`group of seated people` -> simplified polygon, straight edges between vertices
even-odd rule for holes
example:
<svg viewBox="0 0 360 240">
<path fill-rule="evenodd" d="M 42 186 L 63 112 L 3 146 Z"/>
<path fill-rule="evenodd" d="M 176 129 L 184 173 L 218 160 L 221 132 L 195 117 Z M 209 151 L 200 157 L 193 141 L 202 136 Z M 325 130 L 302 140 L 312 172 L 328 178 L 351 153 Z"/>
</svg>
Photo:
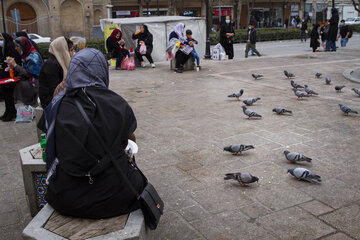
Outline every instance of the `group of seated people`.
<svg viewBox="0 0 360 240">
<path fill-rule="evenodd" d="M 187 60 L 191 57 L 193 62 L 197 61 L 196 62 L 197 66 L 200 70 L 200 59 L 195 49 L 195 45 L 199 42 L 192 38 L 192 31 L 189 29 L 185 31 L 186 36 L 184 36 L 184 31 L 185 25 L 182 23 L 178 23 L 170 34 L 169 37 L 169 41 L 172 39 L 177 39 L 179 46 L 177 50 L 175 55 L 176 63 L 176 72 L 181 73 L 183 72 L 183 68 Z M 136 57 L 140 62 L 142 67 L 146 67 L 146 64 L 143 58 L 144 55 L 151 65 L 152 68 L 156 68 L 151 54 L 153 49 L 153 36 L 150 32 L 145 24 L 140 26 L 140 30 L 136 31 L 132 36 L 132 40 L 138 40 L 137 45 L 135 49 L 135 53 Z M 122 32 L 118 29 L 114 29 L 110 36 L 106 39 L 106 45 L 108 53 L 108 59 L 112 58 L 116 58 L 116 69 L 120 71 L 122 62 L 126 57 L 130 57 L 130 54 L 127 48 L 126 48 L 124 39 L 122 39 Z M 141 50 L 142 45 L 146 45 L 146 52 Z"/>
</svg>

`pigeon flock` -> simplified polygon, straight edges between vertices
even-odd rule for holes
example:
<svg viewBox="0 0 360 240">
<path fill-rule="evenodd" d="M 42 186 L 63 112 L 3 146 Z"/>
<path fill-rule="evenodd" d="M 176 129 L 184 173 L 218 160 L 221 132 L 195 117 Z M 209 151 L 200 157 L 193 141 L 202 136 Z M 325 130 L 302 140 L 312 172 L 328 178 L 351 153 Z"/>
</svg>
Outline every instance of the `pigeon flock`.
<svg viewBox="0 0 360 240">
<path fill-rule="evenodd" d="M 295 76 L 296 75 L 285 70 L 284 74 L 290 81 L 294 94 L 300 99 L 304 97 L 309 97 L 313 95 L 320 95 L 307 85 L 302 86 L 294 81 Z M 313 183 L 321 183 L 321 177 L 317 175 L 305 168 L 300 167 L 298 168 L 290 168 L 286 171 L 297 179 Z M 247 172 L 236 172 L 234 173 L 229 173 L 225 174 L 224 180 L 229 180 L 231 179 L 237 181 L 242 186 L 248 186 L 248 184 L 258 182 L 259 178 Z M 286 159 L 292 164 L 304 164 L 311 163 L 312 159 L 300 153 L 292 152 L 285 150 L 284 153 Z M 255 98 L 249 98 L 242 101 L 245 105 L 242 106 L 243 112 L 249 118 L 262 118 L 262 116 L 247 107 L 262 99 L 257 97 Z M 255 149 L 254 145 L 238 144 L 232 144 L 232 145 L 224 147 L 224 151 L 230 152 L 234 155 L 239 155 L 243 152 L 251 149 Z M 275 107 L 271 111 L 279 115 L 292 115 L 293 111 L 280 107 Z M 358 114 L 358 112 L 350 107 L 339 103 L 340 110 L 346 115 L 351 113 Z M 240 97 L 244 94 L 244 90 L 242 89 L 238 92 L 227 96 L 230 97 L 236 97 L 240 102 Z M 252 77 L 256 80 L 263 77 L 263 75 L 253 73 Z M 332 80 L 328 77 L 325 77 L 325 85 L 330 85 Z M 335 86 L 335 91 L 340 92 L 345 86 L 343 85 L 341 86 Z M 315 72 L 315 78 L 320 79 L 323 74 L 319 72 Z M 356 88 L 351 89 L 360 97 L 360 89 Z M 300 89 L 305 91 L 298 90 Z"/>
</svg>

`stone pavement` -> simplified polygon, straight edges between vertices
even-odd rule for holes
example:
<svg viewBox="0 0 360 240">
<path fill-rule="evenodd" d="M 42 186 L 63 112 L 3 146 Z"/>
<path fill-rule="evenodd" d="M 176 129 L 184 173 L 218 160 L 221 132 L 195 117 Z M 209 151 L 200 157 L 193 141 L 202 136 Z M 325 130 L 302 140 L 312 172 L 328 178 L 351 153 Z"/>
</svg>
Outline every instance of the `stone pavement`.
<svg viewBox="0 0 360 240">
<path fill-rule="evenodd" d="M 138 163 L 165 201 L 165 213 L 157 230 L 150 232 L 149 239 L 350 239 L 360 239 L 360 181 L 359 152 L 360 116 L 344 116 L 337 105 L 341 102 L 360 111 L 360 98 L 351 89 L 360 85 L 346 80 L 342 76 L 342 71 L 360 66 L 360 47 L 340 49 L 335 53 L 303 53 L 291 56 L 253 58 L 219 62 L 203 61 L 203 71 L 175 74 L 169 70 L 169 63 L 158 63 L 156 69 L 138 69 L 132 72 L 111 70 L 110 88 L 124 97 L 132 107 L 138 120 L 136 135 L 139 146 Z M 0 123 L 0 142 L 2 149 L 0 157 L 0 239 L 20 239 L 21 231 L 30 219 L 29 212 L 26 206 L 18 153 L 18 149 L 34 143 L 36 138 L 34 124 Z M 303 153 L 313 159 L 313 163 L 303 166 L 322 176 L 323 183 L 316 185 L 296 180 L 286 173 L 288 167 L 297 167 L 287 163 L 282 152 L 286 149 Z M 285 69 L 296 74 L 296 82 L 307 85 L 319 92 L 319 96 L 298 100 L 293 94 L 289 81 L 282 75 Z M 262 97 L 250 108 L 263 116 L 261 120 L 248 120 L 242 112 L 242 103 L 225 96 L 241 89 L 245 91 L 242 98 Z M 259 182 L 247 187 L 242 187 L 237 183 L 223 180 L 224 174 L 238 171 L 247 171 L 260 178 Z M 238 157 L 222 151 L 224 146 L 238 143 L 253 144 L 255 148 Z M 272 113 L 272 108 L 280 106 L 293 110 L 293 116 L 279 116 Z M 254 72 L 264 74 L 264 79 L 253 80 L 251 76 Z M 335 93 L 334 85 L 347 85 L 341 93 Z M 324 76 L 331 76 L 332 85 L 324 85 Z M 314 75 L 318 71 L 323 73 L 322 79 L 315 79 Z"/>
</svg>

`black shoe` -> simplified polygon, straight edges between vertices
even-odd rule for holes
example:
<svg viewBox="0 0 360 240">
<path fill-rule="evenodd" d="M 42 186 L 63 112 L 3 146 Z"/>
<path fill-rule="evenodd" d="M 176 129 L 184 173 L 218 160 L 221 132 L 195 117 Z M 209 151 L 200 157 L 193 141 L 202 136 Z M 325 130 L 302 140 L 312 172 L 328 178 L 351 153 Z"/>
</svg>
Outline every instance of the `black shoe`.
<svg viewBox="0 0 360 240">
<path fill-rule="evenodd" d="M 8 115 L 8 111 L 6 110 L 2 116 L 1 115 L 0 120 L 2 120 Z"/>
<path fill-rule="evenodd" d="M 2 122 L 7 122 L 15 120 L 16 116 L 16 111 L 15 113 L 11 113 L 7 114 L 7 116 L 0 120 L 4 121 Z"/>
<path fill-rule="evenodd" d="M 180 68 L 175 72 L 179 73 L 183 73 L 183 69 L 181 68 Z"/>
</svg>

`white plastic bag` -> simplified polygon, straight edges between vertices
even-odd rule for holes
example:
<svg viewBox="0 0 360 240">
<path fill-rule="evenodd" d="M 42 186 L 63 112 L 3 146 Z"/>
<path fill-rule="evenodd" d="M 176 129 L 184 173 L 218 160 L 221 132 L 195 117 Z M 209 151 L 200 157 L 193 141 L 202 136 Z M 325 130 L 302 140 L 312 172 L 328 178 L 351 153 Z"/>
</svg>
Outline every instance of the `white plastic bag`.
<svg viewBox="0 0 360 240">
<path fill-rule="evenodd" d="M 139 53 L 142 55 L 146 55 L 147 51 L 147 50 L 146 46 L 144 42 L 141 42 L 141 47 L 140 45 Z"/>
<path fill-rule="evenodd" d="M 212 59 L 215 60 L 225 60 L 226 53 L 225 50 L 219 42 L 218 44 L 214 46 L 212 54 Z"/>
<path fill-rule="evenodd" d="M 32 122 L 33 118 L 34 118 L 35 110 L 36 109 L 29 105 L 27 106 L 22 106 L 17 109 L 17 114 L 15 122 L 16 123 Z"/>
</svg>

